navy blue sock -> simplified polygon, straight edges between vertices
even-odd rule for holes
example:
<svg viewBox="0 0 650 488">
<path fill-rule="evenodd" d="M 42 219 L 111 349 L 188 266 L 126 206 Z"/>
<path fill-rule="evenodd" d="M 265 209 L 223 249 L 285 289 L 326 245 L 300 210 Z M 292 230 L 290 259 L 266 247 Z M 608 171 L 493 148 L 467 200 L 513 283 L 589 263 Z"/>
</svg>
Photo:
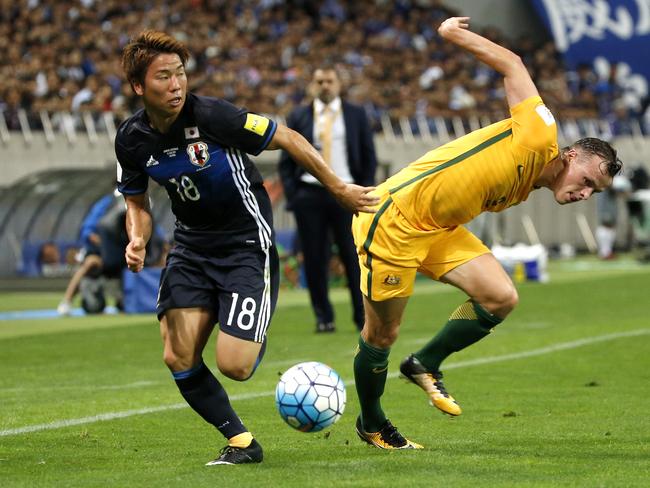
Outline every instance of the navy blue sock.
<svg viewBox="0 0 650 488">
<path fill-rule="evenodd" d="M 171 373 L 182 395 L 187 402 L 204 420 L 213 425 L 228 439 L 247 430 L 231 406 L 226 392 L 202 360 L 199 364 L 188 370 Z"/>
</svg>

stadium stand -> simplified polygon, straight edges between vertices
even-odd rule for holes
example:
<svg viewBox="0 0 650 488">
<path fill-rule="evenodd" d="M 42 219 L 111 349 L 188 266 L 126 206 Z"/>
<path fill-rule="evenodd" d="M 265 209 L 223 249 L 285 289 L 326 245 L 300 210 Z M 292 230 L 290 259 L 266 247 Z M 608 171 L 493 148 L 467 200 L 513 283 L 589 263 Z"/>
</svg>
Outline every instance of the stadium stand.
<svg viewBox="0 0 650 488">
<path fill-rule="evenodd" d="M 307 2 L 198 0 L 146 2 L 80 0 L 75 2 L 20 0 L 3 2 L 0 11 L 0 49 L 7 54 L 1 58 L 0 111 L 8 130 L 19 130 L 28 124 L 32 129 L 49 131 L 92 124 L 96 130 L 113 130 L 112 126 L 137 108 L 137 101 L 121 74 L 118 55 L 129 38 L 144 27 L 168 30 L 188 45 L 193 56 L 188 67 L 192 81 L 191 89 L 200 94 L 217 96 L 254 110 L 284 117 L 307 96 L 309 76 L 316 60 L 329 59 L 338 63 L 351 101 L 364 105 L 376 129 L 415 136 L 458 130 L 454 125 L 465 124 L 465 129 L 504 117 L 503 93 L 496 74 L 436 36 L 436 26 L 443 18 L 459 13 L 437 1 L 406 2 L 344 1 Z M 608 73 L 598 73 L 587 63 L 568 73 L 551 41 L 539 42 L 530 37 L 507 41 L 499 30 L 488 28 L 482 33 L 519 53 L 531 69 L 547 105 L 560 119 L 602 119 L 615 135 L 649 130 L 643 119 L 648 101 L 630 100 L 613 66 Z M 102 116 L 107 112 L 114 113 L 114 121 Z"/>
</svg>

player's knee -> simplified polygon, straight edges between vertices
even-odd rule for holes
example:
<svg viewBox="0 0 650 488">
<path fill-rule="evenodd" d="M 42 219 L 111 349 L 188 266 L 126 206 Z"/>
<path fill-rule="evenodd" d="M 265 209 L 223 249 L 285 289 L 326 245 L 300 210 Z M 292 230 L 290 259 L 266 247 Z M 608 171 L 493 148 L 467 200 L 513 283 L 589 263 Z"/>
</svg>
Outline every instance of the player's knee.
<svg viewBox="0 0 650 488">
<path fill-rule="evenodd" d="M 516 288 L 510 284 L 497 290 L 493 290 L 487 307 L 488 311 L 504 319 L 518 304 L 519 298 Z"/>
<path fill-rule="evenodd" d="M 194 361 L 192 357 L 185 357 L 181 355 L 176 353 L 172 347 L 166 347 L 163 352 L 163 360 L 167 367 L 172 371 L 183 371 L 191 368 L 195 365 L 197 361 Z"/>
<path fill-rule="evenodd" d="M 398 337 L 399 326 L 397 323 L 394 327 L 382 328 L 378 329 L 374 328 L 365 327 L 363 331 L 367 331 L 365 339 L 368 343 L 376 347 L 383 349 L 389 348 L 394 344 Z"/>
<path fill-rule="evenodd" d="M 172 350 L 168 350 L 166 349 L 163 353 L 163 360 L 166 366 L 172 371 L 176 371 L 181 370 L 179 363 L 178 357 L 174 354 Z"/>
<path fill-rule="evenodd" d="M 245 381 L 249 379 L 252 375 L 254 371 L 254 364 L 224 364 L 218 363 L 217 365 L 221 373 L 227 377 L 233 380 L 238 381 Z"/>
<path fill-rule="evenodd" d="M 102 264 L 102 260 L 98 257 L 99 256 L 91 255 L 86 258 L 82 264 L 82 268 L 84 268 L 87 272 L 101 268 Z"/>
<path fill-rule="evenodd" d="M 510 312 L 517 306 L 519 302 L 519 296 L 517 291 L 513 285 L 508 291 L 504 297 L 503 303 L 503 307 L 505 308 Z"/>
</svg>

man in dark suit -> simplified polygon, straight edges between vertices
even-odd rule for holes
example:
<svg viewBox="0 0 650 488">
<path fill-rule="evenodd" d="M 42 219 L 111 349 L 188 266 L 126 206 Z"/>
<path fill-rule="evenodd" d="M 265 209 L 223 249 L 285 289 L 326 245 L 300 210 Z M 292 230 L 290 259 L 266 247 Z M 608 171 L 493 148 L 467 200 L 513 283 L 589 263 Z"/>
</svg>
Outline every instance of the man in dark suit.
<svg viewBox="0 0 650 488">
<path fill-rule="evenodd" d="M 360 274 L 357 254 L 351 232 L 352 214 L 341 207 L 316 180 L 299 166 L 283 151 L 279 165 L 279 170 L 287 201 L 287 208 L 294 213 L 303 254 L 306 279 L 317 324 L 316 332 L 331 332 L 335 331 L 334 314 L 328 294 L 328 280 L 332 241 L 336 246 L 345 270 L 353 308 L 353 320 L 359 331 L 363 327 L 364 319 L 363 303 L 359 287 Z M 364 109 L 344 101 L 340 98 L 341 82 L 334 66 L 324 66 L 314 71 L 312 85 L 314 99 L 312 103 L 297 108 L 289 115 L 287 126 L 300 133 L 321 152 L 325 160 L 343 181 L 366 186 L 373 186 L 377 163 L 372 133 Z"/>
</svg>

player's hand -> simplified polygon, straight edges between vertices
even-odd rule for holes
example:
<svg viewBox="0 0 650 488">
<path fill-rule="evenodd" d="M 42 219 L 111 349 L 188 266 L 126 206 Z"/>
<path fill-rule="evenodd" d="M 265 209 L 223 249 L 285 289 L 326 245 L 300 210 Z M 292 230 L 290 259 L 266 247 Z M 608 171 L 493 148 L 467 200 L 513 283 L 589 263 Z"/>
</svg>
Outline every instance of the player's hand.
<svg viewBox="0 0 650 488">
<path fill-rule="evenodd" d="M 364 187 L 353 184 L 346 184 L 342 192 L 336 195 L 336 197 L 340 204 L 345 208 L 356 215 L 359 212 L 374 213 L 378 210 L 374 207 L 380 202 L 380 198 L 370 193 L 375 190 L 375 187 Z"/>
<path fill-rule="evenodd" d="M 127 266 L 130 271 L 137 273 L 143 269 L 146 252 L 145 246 L 147 245 L 143 238 L 137 237 L 130 241 L 126 247 L 125 256 Z"/>
<path fill-rule="evenodd" d="M 470 17 L 451 17 L 442 22 L 438 28 L 438 32 L 442 38 L 447 38 L 451 34 L 459 30 L 468 29 Z"/>
</svg>

